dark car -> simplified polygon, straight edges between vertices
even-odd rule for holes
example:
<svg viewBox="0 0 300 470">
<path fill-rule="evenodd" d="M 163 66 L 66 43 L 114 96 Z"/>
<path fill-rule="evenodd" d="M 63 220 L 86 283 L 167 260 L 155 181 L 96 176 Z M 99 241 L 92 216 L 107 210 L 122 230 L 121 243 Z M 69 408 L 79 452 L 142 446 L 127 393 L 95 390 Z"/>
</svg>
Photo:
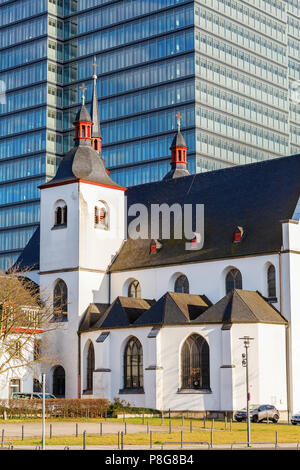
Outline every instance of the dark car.
<svg viewBox="0 0 300 470">
<path fill-rule="evenodd" d="M 272 405 L 250 405 L 250 418 L 252 422 L 261 422 L 265 420 L 269 420 L 273 422 L 273 423 L 277 423 L 280 417 L 280 414 L 276 407 Z M 235 420 L 239 422 L 247 420 L 247 412 L 246 408 L 244 408 L 236 412 L 235 416 Z"/>
<path fill-rule="evenodd" d="M 43 398 L 43 394 L 40 392 L 25 393 L 19 392 L 15 392 L 12 396 L 13 399 L 41 399 Z M 56 398 L 53 394 L 45 393 L 45 399 L 54 399 Z"/>
</svg>

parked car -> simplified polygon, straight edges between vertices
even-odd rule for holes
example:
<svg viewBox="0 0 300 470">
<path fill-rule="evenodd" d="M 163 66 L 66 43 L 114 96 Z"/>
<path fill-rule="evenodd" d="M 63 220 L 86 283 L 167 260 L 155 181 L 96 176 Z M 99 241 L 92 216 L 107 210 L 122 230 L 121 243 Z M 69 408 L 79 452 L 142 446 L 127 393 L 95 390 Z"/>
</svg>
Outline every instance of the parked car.
<svg viewBox="0 0 300 470">
<path fill-rule="evenodd" d="M 293 415 L 291 419 L 291 423 L 294 425 L 300 424 L 300 412 L 296 413 L 298 414 Z"/>
<path fill-rule="evenodd" d="M 25 393 L 20 392 L 16 392 L 12 394 L 12 399 L 41 399 L 43 398 L 43 394 L 41 392 Z M 48 399 L 54 399 L 56 398 L 53 394 L 45 393 L 45 398 Z"/>
<path fill-rule="evenodd" d="M 277 423 L 280 417 L 280 414 L 276 407 L 272 405 L 250 405 L 250 418 L 252 422 L 260 422 L 268 419 L 274 423 Z M 240 422 L 247 420 L 247 412 L 246 408 L 244 408 L 236 412 L 235 417 L 236 421 Z"/>
</svg>

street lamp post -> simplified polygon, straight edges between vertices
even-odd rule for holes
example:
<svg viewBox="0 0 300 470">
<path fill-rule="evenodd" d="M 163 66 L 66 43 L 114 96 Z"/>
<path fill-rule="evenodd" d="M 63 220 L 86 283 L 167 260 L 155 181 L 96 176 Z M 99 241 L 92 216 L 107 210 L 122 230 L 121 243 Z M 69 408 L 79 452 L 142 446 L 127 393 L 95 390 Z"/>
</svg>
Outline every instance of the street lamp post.
<svg viewBox="0 0 300 470">
<path fill-rule="evenodd" d="M 42 450 L 45 450 L 45 390 L 46 374 L 43 373 L 42 376 Z"/>
<path fill-rule="evenodd" d="M 247 406 L 247 447 L 251 447 L 251 436 L 250 415 L 250 407 L 249 409 L 250 401 L 249 380 L 249 369 L 248 350 L 250 345 L 250 341 L 255 339 L 248 336 L 243 336 L 245 337 L 239 338 L 239 339 L 244 341 L 245 353 L 242 354 L 242 366 L 246 368 L 246 390 L 247 396 L 246 400 Z"/>
</svg>

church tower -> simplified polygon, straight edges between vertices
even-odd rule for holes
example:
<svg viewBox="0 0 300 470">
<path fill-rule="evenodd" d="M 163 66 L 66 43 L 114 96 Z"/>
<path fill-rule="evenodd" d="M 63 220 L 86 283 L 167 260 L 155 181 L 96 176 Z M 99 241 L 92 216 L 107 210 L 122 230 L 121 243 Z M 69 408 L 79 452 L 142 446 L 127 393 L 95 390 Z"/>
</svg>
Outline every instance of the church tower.
<svg viewBox="0 0 300 470">
<path fill-rule="evenodd" d="M 94 75 L 94 92 L 92 108 L 93 120 L 85 105 L 85 87 L 81 86 L 82 94 L 82 104 L 76 116 L 74 124 L 75 128 L 74 146 L 64 157 L 53 179 L 40 187 L 41 191 L 40 254 L 40 275 L 42 292 L 47 291 L 48 300 L 57 305 L 60 301 L 56 294 L 62 294 L 64 298 L 63 304 L 65 312 L 56 320 L 64 323 L 61 331 L 57 331 L 52 339 L 55 349 L 61 357 L 59 365 L 65 372 L 65 397 L 77 397 L 80 392 L 81 386 L 76 369 L 77 353 L 78 346 L 76 340 L 79 323 L 89 303 L 109 303 L 109 279 L 107 269 L 123 243 L 124 237 L 124 188 L 112 180 L 108 174 L 101 156 L 101 141 L 100 124 L 96 107 L 96 83 Z M 54 387 L 50 380 L 47 388 L 53 391 Z M 53 376 L 51 370 L 48 375 Z"/>
<path fill-rule="evenodd" d="M 172 153 L 171 170 L 165 175 L 164 180 L 168 180 L 179 177 L 187 176 L 190 174 L 187 168 L 188 163 L 187 160 L 187 150 L 188 148 L 180 129 L 181 125 L 181 120 L 182 116 L 180 112 L 176 113 L 177 123 L 177 132 L 172 142 L 170 149 Z"/>
</svg>

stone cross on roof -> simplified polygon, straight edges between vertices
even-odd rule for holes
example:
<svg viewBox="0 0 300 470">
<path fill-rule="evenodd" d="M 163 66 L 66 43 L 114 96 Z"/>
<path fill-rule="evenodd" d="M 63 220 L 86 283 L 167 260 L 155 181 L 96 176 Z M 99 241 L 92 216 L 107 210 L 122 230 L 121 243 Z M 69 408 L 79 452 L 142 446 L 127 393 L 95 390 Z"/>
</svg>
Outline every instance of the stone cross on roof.
<svg viewBox="0 0 300 470">
<path fill-rule="evenodd" d="M 175 116 L 177 118 L 177 122 L 178 132 L 180 131 L 181 124 L 182 114 L 178 111 Z"/>
<path fill-rule="evenodd" d="M 87 88 L 84 83 L 80 88 L 80 89 L 82 92 L 82 105 L 86 104 L 85 103 L 85 92 L 87 89 Z"/>
</svg>

